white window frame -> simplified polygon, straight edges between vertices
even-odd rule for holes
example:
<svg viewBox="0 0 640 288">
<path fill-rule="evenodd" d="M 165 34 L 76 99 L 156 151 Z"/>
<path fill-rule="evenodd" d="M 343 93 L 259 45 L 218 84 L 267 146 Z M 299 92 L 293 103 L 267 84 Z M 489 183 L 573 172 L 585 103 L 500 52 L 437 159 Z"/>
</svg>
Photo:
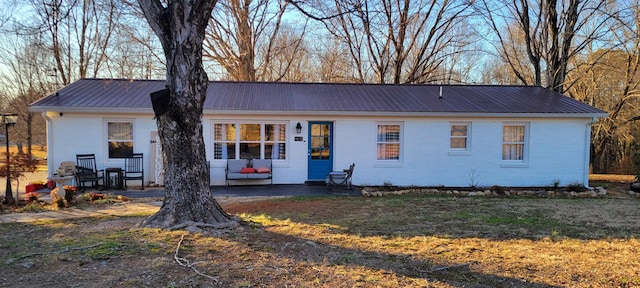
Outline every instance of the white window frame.
<svg viewBox="0 0 640 288">
<path fill-rule="evenodd" d="M 233 159 L 240 159 L 240 143 L 259 143 L 260 147 L 260 159 L 265 159 L 265 144 L 274 144 L 278 141 L 272 140 L 267 141 L 265 136 L 266 128 L 265 130 L 266 125 L 282 125 L 285 130 L 285 146 L 285 159 L 272 159 L 273 162 L 283 162 L 288 161 L 290 150 L 289 140 L 290 126 L 288 121 L 261 121 L 241 120 L 237 121 L 223 120 L 211 120 L 212 131 L 211 136 L 212 150 L 212 156 L 213 161 L 226 161 L 226 158 L 220 159 L 215 157 L 215 142 L 224 143 L 234 143 L 235 147 L 235 154 Z M 222 125 L 232 124 L 236 126 L 235 136 L 235 140 L 216 141 L 215 136 L 216 133 L 215 128 L 215 124 L 224 124 Z M 260 125 L 260 141 L 249 141 L 241 140 L 240 133 L 241 129 L 240 128 L 241 125 L 250 125 L 255 124 Z"/>
<path fill-rule="evenodd" d="M 104 132 L 104 141 L 103 139 L 104 147 L 104 158 L 108 161 L 119 161 L 122 160 L 123 162 L 125 157 L 112 158 L 110 157 L 109 148 L 110 139 L 109 138 L 109 123 L 127 123 L 131 124 L 132 128 L 132 140 L 131 138 L 132 146 L 132 153 L 135 153 L 136 149 L 136 140 L 135 142 L 136 136 L 135 119 L 121 118 L 103 118 Z M 120 141 L 123 142 L 129 142 L 127 141 Z"/>
<path fill-rule="evenodd" d="M 403 155 L 404 131 L 403 122 L 376 122 L 375 131 L 375 156 L 377 166 L 396 166 L 402 164 Z M 378 131 L 381 126 L 399 126 L 399 138 L 397 143 L 398 145 L 398 159 L 382 159 L 378 158 L 378 148 L 380 144 L 392 144 L 396 142 L 391 142 L 379 141 L 378 136 Z"/>
<path fill-rule="evenodd" d="M 453 156 L 460 155 L 470 155 L 471 149 L 471 140 L 472 122 L 465 122 L 459 121 L 461 122 L 450 122 L 449 137 L 449 152 L 448 154 Z M 466 126 L 466 136 L 456 136 L 452 135 L 453 126 Z M 465 139 L 465 148 L 455 148 L 451 146 L 451 139 Z"/>
<path fill-rule="evenodd" d="M 530 144 L 529 137 L 530 123 L 526 122 L 503 122 L 501 128 L 501 141 L 500 151 L 501 163 L 501 167 L 528 167 L 529 161 L 529 148 Z M 518 141 L 512 142 L 504 142 L 504 136 L 505 127 L 516 126 L 524 128 L 524 139 L 522 142 Z M 511 144 L 523 144 L 522 155 L 522 159 L 504 159 L 504 146 Z"/>
</svg>

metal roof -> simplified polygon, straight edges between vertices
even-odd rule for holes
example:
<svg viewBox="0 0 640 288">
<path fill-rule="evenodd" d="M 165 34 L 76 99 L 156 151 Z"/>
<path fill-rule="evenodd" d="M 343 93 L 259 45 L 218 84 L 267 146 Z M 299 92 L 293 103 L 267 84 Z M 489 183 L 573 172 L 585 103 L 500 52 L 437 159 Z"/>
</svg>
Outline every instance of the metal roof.
<svg viewBox="0 0 640 288">
<path fill-rule="evenodd" d="M 606 112 L 566 96 L 538 86 L 472 85 L 411 85 L 365 84 L 244 82 L 210 82 L 204 107 L 205 113 L 234 113 L 277 114 L 288 113 L 352 115 L 365 114 L 375 115 L 380 114 L 425 115 L 466 114 L 483 115 L 522 114 L 542 116 L 585 117 L 606 117 Z M 43 112 L 47 111 L 64 112 L 74 111 L 123 113 L 135 111 L 153 113 L 149 93 L 165 88 L 165 80 L 81 79 L 62 88 L 55 93 L 45 97 L 31 104 L 30 110 L 34 112 Z"/>
</svg>

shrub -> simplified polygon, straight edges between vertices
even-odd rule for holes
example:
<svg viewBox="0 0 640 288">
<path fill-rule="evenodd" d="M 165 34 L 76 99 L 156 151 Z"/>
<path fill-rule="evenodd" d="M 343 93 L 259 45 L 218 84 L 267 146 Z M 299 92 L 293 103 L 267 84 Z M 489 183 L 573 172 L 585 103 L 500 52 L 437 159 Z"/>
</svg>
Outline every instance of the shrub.
<svg viewBox="0 0 640 288">
<path fill-rule="evenodd" d="M 39 198 L 38 199 L 38 194 L 33 192 L 28 192 L 30 193 L 26 193 L 25 197 L 27 201 L 27 202 L 31 203 L 32 202 L 38 202 Z"/>
<path fill-rule="evenodd" d="M 571 192 L 584 192 L 587 190 L 586 187 L 579 183 L 571 183 L 573 184 L 569 184 L 566 188 L 566 191 Z"/>
<path fill-rule="evenodd" d="M 65 191 L 65 200 L 68 202 L 72 202 L 74 201 L 76 196 L 77 196 L 77 187 L 75 186 L 66 185 L 62 187 Z"/>
<path fill-rule="evenodd" d="M 27 212 L 41 212 L 46 210 L 41 206 L 39 202 L 34 202 L 32 201 L 26 205 L 17 209 L 16 212 L 20 213 Z"/>
</svg>

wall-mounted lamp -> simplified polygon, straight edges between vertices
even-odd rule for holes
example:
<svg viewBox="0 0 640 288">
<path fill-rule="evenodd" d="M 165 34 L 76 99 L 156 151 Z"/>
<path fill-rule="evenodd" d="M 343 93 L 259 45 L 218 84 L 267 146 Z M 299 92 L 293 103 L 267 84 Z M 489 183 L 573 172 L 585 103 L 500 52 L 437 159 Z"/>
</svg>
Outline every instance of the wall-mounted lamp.
<svg viewBox="0 0 640 288">
<path fill-rule="evenodd" d="M 296 129 L 296 133 L 299 134 L 302 132 L 302 126 L 300 122 L 298 122 L 295 127 Z"/>
</svg>

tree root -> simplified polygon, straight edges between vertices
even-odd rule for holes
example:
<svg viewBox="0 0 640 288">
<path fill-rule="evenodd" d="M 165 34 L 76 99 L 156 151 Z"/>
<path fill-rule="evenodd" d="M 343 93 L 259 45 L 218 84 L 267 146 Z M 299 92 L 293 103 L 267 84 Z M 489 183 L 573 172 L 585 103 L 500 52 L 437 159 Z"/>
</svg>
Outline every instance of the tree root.
<svg viewBox="0 0 640 288">
<path fill-rule="evenodd" d="M 182 243 L 184 239 L 184 235 L 182 235 L 180 240 L 176 248 L 176 250 L 174 256 L 175 261 L 180 265 L 191 269 L 197 274 L 212 280 L 218 285 L 219 281 L 216 277 L 209 275 L 203 273 L 198 270 L 195 265 L 202 262 L 198 262 L 190 263 L 190 261 L 183 257 L 178 256 L 181 244 Z"/>
<path fill-rule="evenodd" d="M 228 222 L 212 224 L 200 222 L 189 221 L 187 222 L 181 223 L 168 228 L 166 229 L 169 230 L 176 230 L 183 229 L 189 227 L 204 228 L 221 229 L 236 228 L 240 226 L 240 224 L 236 221 L 228 221 Z"/>
</svg>

